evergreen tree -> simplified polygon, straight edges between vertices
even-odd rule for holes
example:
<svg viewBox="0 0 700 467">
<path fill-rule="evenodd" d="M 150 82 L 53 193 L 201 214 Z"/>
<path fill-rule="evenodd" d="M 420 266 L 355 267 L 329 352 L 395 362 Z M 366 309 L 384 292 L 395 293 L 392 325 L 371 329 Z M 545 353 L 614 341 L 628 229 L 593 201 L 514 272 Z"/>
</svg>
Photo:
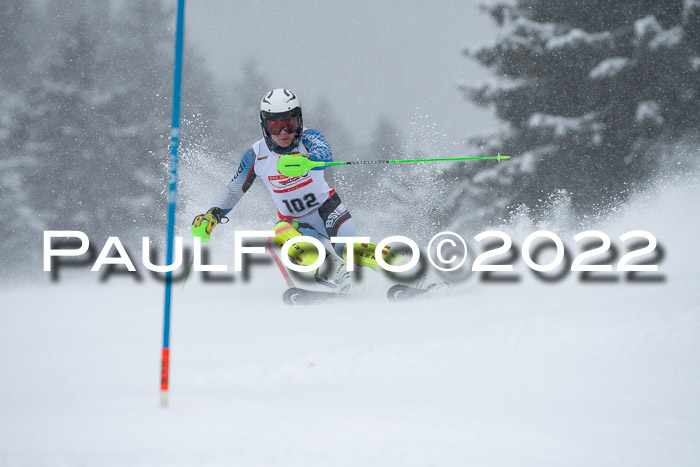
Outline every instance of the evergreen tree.
<svg viewBox="0 0 700 467">
<path fill-rule="evenodd" d="M 497 3 L 486 8 L 498 25 L 508 31 L 497 43 L 480 49 L 470 55 L 495 73 L 499 80 L 481 87 L 464 88 L 469 98 L 484 106 L 494 106 L 498 117 L 508 124 L 507 131 L 480 141 L 485 153 L 501 152 L 515 157 L 494 167 L 464 165 L 459 174 L 470 176 L 463 192 L 477 197 L 490 218 L 503 214 L 507 205 L 525 204 L 535 211 L 551 193 L 566 191 L 574 206 L 582 211 L 625 196 L 654 171 L 663 156 L 647 150 L 651 142 L 675 137 L 697 129 L 700 117 L 700 0 L 633 0 L 622 2 L 603 0 L 517 0 L 513 4 Z"/>
<path fill-rule="evenodd" d="M 30 64 L 30 51 L 35 44 L 32 36 L 26 33 L 34 27 L 32 19 L 36 13 L 34 5 L 24 0 L 3 0 L 3 11 L 0 17 L 0 44 L 4 45 L 0 49 L 0 82 L 2 86 L 1 90 L 5 93 L 9 90 L 19 90 L 25 83 Z"/>
<path fill-rule="evenodd" d="M 110 85 L 108 69 L 109 63 L 109 39 L 112 32 L 109 22 L 109 1 L 71 2 L 67 5 L 53 6 L 51 16 L 55 22 L 50 26 L 54 50 L 43 74 L 41 83 L 32 90 L 29 102 L 33 112 L 27 123 L 30 131 L 30 140 L 25 150 L 36 155 L 41 164 L 28 179 L 27 187 L 31 192 L 32 207 L 43 228 L 80 229 L 93 233 L 115 227 L 109 223 L 110 203 L 119 196 L 114 188 L 123 183 L 124 170 L 119 170 L 119 152 L 111 131 L 115 123 L 110 117 L 118 102 L 117 90 Z"/>
<path fill-rule="evenodd" d="M 119 204 L 113 207 L 112 216 L 129 226 L 137 219 L 140 228 L 133 233 L 137 236 L 151 234 L 162 235 L 165 214 L 169 145 L 168 133 L 171 121 L 175 9 L 164 6 L 161 2 L 145 2 L 138 0 L 126 0 L 115 14 L 115 46 L 112 77 L 120 94 L 118 105 L 112 109 L 114 137 L 119 143 L 119 162 L 129 173 L 130 183 L 121 190 L 122 195 Z M 183 64 L 181 118 L 181 154 L 206 144 L 208 139 L 217 136 L 218 111 L 213 94 L 214 85 L 197 50 L 189 46 L 186 41 Z"/>
<path fill-rule="evenodd" d="M 15 262 L 9 257 L 24 250 L 26 228 L 32 224 L 33 218 L 31 211 L 27 206 L 28 197 L 24 187 L 23 179 L 37 164 L 37 160 L 22 150 L 27 140 L 27 132 L 24 123 L 29 112 L 27 91 L 25 87 L 38 78 L 32 69 L 33 62 L 28 58 L 38 54 L 38 44 L 28 32 L 37 28 L 37 12 L 34 5 L 24 0 L 7 0 L 3 5 L 3 11 L 0 17 L 0 94 L 0 211 L 4 220 L 0 225 L 0 235 L 2 242 L 0 249 L 0 263 L 9 265 Z M 13 266 L 2 270 L 3 275 L 17 271 Z"/>
<path fill-rule="evenodd" d="M 41 228 L 82 230 L 97 236 L 113 235 L 138 237 L 161 232 L 165 216 L 165 195 L 168 153 L 168 133 L 172 103 L 173 11 L 164 8 L 160 2 L 124 1 L 116 5 L 109 0 L 74 0 L 52 5 L 49 16 L 55 20 L 49 28 L 53 50 L 46 64 L 42 82 L 32 88 L 30 99 L 33 114 L 26 124 L 31 133 L 25 151 L 36 155 L 42 166 L 27 179 L 33 213 L 43 222 Z M 213 99 L 209 97 L 209 81 L 199 58 L 190 51 L 186 61 L 183 95 L 183 146 L 202 135 L 189 129 L 199 124 L 194 122 L 203 113 L 212 118 Z"/>
</svg>

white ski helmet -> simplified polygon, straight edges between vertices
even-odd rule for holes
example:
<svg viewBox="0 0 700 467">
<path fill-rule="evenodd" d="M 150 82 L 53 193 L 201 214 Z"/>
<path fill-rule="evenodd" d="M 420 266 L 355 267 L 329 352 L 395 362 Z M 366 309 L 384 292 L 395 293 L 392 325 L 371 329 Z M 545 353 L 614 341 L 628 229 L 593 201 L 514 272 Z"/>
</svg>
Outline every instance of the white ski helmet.
<svg viewBox="0 0 700 467">
<path fill-rule="evenodd" d="M 293 92 L 287 89 L 278 88 L 269 92 L 262 98 L 260 106 L 260 122 L 265 140 L 269 148 L 276 153 L 283 153 L 287 150 L 296 147 L 301 139 L 303 128 L 302 110 L 299 99 Z M 296 135 L 291 144 L 284 148 L 277 145 L 271 138 L 271 134 L 278 135 L 281 131 L 280 127 L 289 132 L 294 132 Z M 273 122 L 273 127 L 272 132 L 270 129 L 270 122 Z M 279 122 L 283 125 L 274 125 L 274 122 Z"/>
</svg>

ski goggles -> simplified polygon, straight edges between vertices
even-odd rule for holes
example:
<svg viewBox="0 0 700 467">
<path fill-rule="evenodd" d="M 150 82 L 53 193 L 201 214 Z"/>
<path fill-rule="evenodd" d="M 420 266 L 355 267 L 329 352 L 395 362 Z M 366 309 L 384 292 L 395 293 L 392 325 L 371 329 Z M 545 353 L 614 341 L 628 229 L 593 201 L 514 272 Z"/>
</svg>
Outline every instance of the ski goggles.
<svg viewBox="0 0 700 467">
<path fill-rule="evenodd" d="M 273 135 L 279 135 L 282 130 L 286 130 L 289 134 L 297 132 L 300 128 L 299 123 L 299 119 L 296 117 L 290 117 L 292 118 L 281 120 L 267 120 L 265 124 L 268 132 Z"/>
</svg>

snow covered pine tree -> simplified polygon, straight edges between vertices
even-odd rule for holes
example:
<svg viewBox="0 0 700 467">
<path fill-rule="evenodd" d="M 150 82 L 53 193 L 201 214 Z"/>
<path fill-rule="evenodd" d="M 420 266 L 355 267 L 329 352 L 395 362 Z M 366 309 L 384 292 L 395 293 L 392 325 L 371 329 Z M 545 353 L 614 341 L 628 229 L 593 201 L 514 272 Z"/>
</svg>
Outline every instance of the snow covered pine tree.
<svg viewBox="0 0 700 467">
<path fill-rule="evenodd" d="M 524 204 L 536 212 L 551 193 L 566 192 L 577 212 L 585 212 L 615 200 L 622 200 L 651 174 L 664 157 L 649 150 L 651 143 L 672 139 L 697 129 L 700 117 L 700 0 L 633 0 L 622 2 L 603 0 L 518 0 L 514 4 L 498 3 L 485 7 L 497 24 L 506 30 L 506 34 L 493 45 L 465 53 L 493 71 L 500 79 L 482 86 L 463 86 L 468 98 L 483 106 L 493 106 L 498 117 L 509 124 L 506 131 L 479 141 L 485 153 L 497 151 L 518 156 L 509 163 L 495 166 L 463 166 L 459 175 L 471 177 L 470 194 L 485 200 L 509 195 L 509 203 L 483 203 L 491 217 L 502 216 L 509 206 Z"/>
</svg>

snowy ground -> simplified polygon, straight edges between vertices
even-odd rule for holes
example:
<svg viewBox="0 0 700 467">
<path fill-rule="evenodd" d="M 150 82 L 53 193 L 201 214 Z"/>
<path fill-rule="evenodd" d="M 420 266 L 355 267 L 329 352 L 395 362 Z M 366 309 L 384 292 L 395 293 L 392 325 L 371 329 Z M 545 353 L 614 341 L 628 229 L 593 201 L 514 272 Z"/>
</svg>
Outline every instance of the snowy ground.
<svg viewBox="0 0 700 467">
<path fill-rule="evenodd" d="M 100 285 L 95 277 L 78 282 L 74 271 L 58 284 L 43 283 L 0 291 L 0 466 L 221 466 L 361 466 L 413 465 L 700 466 L 700 310 L 696 263 L 700 258 L 694 219 L 688 219 L 687 205 L 699 202 L 698 189 L 691 184 L 669 189 L 627 207 L 600 229 L 614 237 L 631 229 L 653 231 L 666 253 L 660 269 L 664 282 L 581 284 L 573 274 L 556 284 L 537 280 L 519 263 L 521 283 L 483 283 L 472 277 L 448 296 L 398 305 L 384 302 L 380 286 L 362 300 L 326 307 L 289 308 L 280 303 L 284 284 L 273 269 L 257 269 L 251 283 L 206 284 L 196 278 L 174 296 L 170 408 L 158 406 L 163 290 L 155 280 L 137 284 L 122 275 Z"/>
</svg>

